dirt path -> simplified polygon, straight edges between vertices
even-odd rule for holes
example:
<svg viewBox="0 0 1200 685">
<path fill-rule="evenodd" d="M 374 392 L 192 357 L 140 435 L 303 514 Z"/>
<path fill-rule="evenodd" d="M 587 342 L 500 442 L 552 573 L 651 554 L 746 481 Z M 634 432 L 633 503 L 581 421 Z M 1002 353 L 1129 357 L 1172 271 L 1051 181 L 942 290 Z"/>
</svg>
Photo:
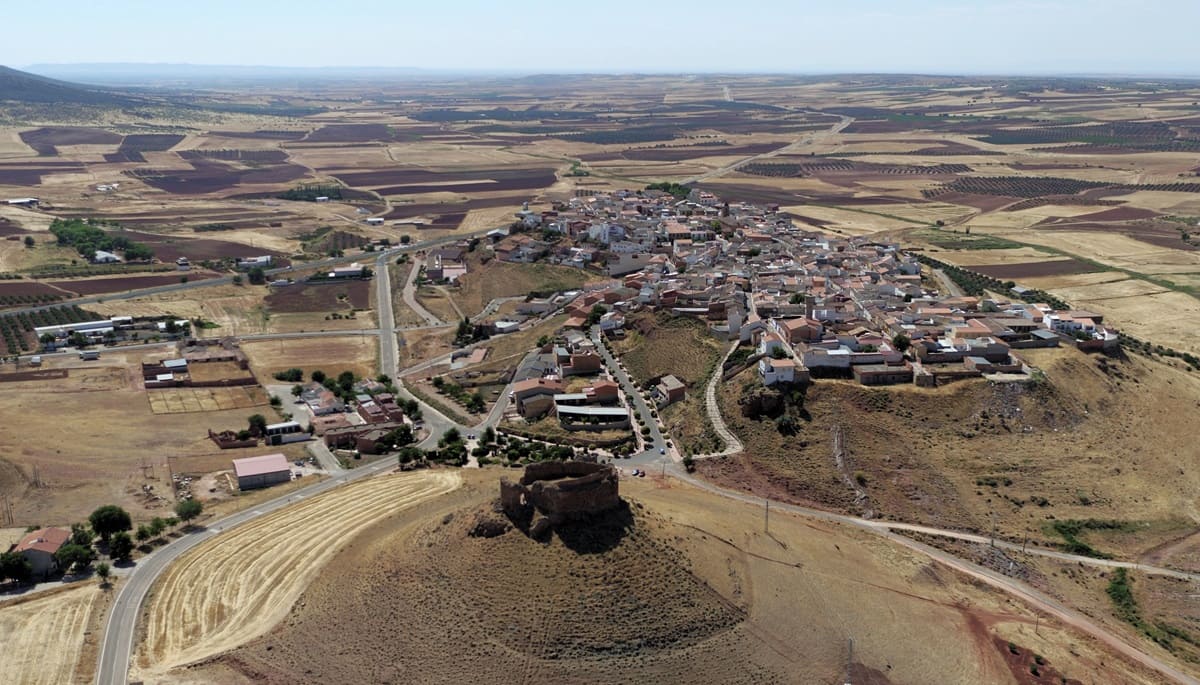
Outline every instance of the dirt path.
<svg viewBox="0 0 1200 685">
<path fill-rule="evenodd" d="M 71 586 L 65 591 L 39 595 L 31 600 L 21 600 L 0 605 L 0 643 L 4 646 L 0 664 L 0 682 L 27 685 L 57 685 L 71 682 L 84 644 L 89 618 L 101 592 L 98 583 L 88 583 L 81 586 Z"/>
<path fill-rule="evenodd" d="M 267 632 L 288 614 L 296 600 L 329 560 L 361 530 L 387 516 L 457 488 L 462 483 L 459 474 L 445 471 L 426 471 L 365 479 L 269 514 L 201 545 L 178 560 L 154 588 L 146 607 L 144 636 L 132 674 L 133 679 L 169 680 L 167 670 L 227 651 Z"/>
</svg>

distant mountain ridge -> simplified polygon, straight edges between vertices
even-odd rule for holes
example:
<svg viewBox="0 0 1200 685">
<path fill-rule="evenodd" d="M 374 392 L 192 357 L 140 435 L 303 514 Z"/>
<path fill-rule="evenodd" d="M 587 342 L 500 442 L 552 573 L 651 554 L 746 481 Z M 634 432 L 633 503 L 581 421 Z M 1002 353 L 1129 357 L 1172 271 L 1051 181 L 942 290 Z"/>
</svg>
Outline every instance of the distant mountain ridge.
<svg viewBox="0 0 1200 685">
<path fill-rule="evenodd" d="M 0 102 L 13 102 L 33 104 L 66 104 L 112 106 L 132 106 L 146 104 L 146 101 L 104 88 L 82 85 L 50 78 L 6 67 L 0 65 Z"/>
</svg>

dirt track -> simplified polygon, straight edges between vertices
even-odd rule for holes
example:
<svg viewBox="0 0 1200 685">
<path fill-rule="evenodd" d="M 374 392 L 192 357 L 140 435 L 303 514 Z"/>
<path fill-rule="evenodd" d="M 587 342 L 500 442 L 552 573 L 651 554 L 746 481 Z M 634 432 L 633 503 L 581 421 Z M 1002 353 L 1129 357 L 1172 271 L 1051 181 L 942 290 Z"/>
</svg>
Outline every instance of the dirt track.
<svg viewBox="0 0 1200 685">
<path fill-rule="evenodd" d="M 0 606 L 0 644 L 4 645 L 3 658 L 0 658 L 0 682 L 27 685 L 57 685 L 74 682 L 74 673 L 84 644 L 86 627 L 95 601 L 100 595 L 100 587 L 93 582 L 63 591 L 41 596 L 29 601 Z"/>
<path fill-rule="evenodd" d="M 357 533 L 386 516 L 457 488 L 462 478 L 451 472 L 425 472 L 384 476 L 364 480 L 262 518 L 198 547 L 174 564 L 153 592 L 147 604 L 143 639 L 134 669 L 138 677 L 162 676 L 172 668 L 229 650 L 262 634 L 287 615 L 295 601 L 337 551 Z"/>
</svg>

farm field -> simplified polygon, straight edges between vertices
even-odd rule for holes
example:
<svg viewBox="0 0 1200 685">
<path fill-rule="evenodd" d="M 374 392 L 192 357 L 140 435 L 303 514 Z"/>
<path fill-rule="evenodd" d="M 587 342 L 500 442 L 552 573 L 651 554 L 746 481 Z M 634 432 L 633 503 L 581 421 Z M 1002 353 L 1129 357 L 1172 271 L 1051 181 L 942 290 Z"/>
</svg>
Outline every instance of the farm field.
<svg viewBox="0 0 1200 685">
<path fill-rule="evenodd" d="M 241 344 L 241 349 L 245 352 L 256 375 L 262 384 L 276 383 L 272 377 L 274 373 L 292 368 L 302 368 L 307 378 L 313 370 L 320 369 L 327 373 L 351 370 L 359 377 L 374 378 L 377 374 L 378 337 L 373 335 L 348 335 L 344 336 L 256 341 L 246 341 Z"/>
<path fill-rule="evenodd" d="M 227 387 L 150 389 L 146 392 L 151 410 L 156 414 L 171 414 L 246 409 L 266 405 L 269 399 L 262 387 L 256 385 Z"/>
<path fill-rule="evenodd" d="M 53 685 L 91 682 L 89 676 L 93 665 L 81 663 L 88 629 L 106 603 L 103 591 L 96 582 L 86 582 L 22 599 L 0 602 L 0 640 L 5 646 L 5 658 L 0 661 L 0 682 L 34 685 Z"/>
<path fill-rule="evenodd" d="M 2 422 L 0 432 L 0 493 L 11 501 L 16 525 L 64 525 L 84 519 L 99 504 L 115 503 L 127 509 L 136 521 L 164 515 L 173 502 L 146 496 L 141 487 L 148 484 L 159 494 L 170 495 L 168 456 L 190 458 L 220 452 L 207 437 L 206 428 L 244 427 L 248 416 L 267 407 L 225 409 L 200 413 L 154 413 L 141 384 L 137 366 L 144 360 L 163 358 L 165 348 L 147 352 L 106 350 L 100 362 L 56 361 L 54 369 L 64 369 L 66 375 L 53 381 L 33 380 L 0 383 L 5 391 L 0 399 L 0 414 L 22 420 Z M 64 417 L 69 417 L 72 433 L 97 439 L 62 440 Z M 54 411 L 30 411 L 36 406 L 54 406 Z"/>
<path fill-rule="evenodd" d="M 147 604 L 143 638 L 134 666 L 138 678 L 148 682 L 169 682 L 171 669 L 230 650 L 263 634 L 286 617 L 311 582 L 340 550 L 351 544 L 357 534 L 386 517 L 448 493 L 460 485 L 459 475 L 444 471 L 427 471 L 403 474 L 391 474 L 360 481 L 248 523 L 196 548 L 172 565 L 153 590 Z"/>
<path fill-rule="evenodd" d="M 196 683 L 325 682 L 329 680 L 443 682 L 469 678 L 489 684 L 528 678 L 549 682 L 716 681 L 738 683 L 781 681 L 826 682 L 845 677 L 848 639 L 856 644 L 850 670 L 855 682 L 1006 682 L 1028 667 L 1036 650 L 1046 671 L 1072 678 L 1094 675 L 1118 682 L 1155 683 L 1154 676 L 1111 656 L 1097 643 L 1043 616 L 1035 636 L 1034 616 L 1024 606 L 895 545 L 832 525 L 773 513 L 769 536 L 761 531 L 761 510 L 671 481 L 622 481 L 622 495 L 631 503 L 622 528 L 613 527 L 599 542 L 601 550 L 583 554 L 566 535 L 540 545 L 514 530 L 492 538 L 468 536 L 476 521 L 489 516 L 498 472 L 471 473 L 459 491 L 376 525 L 353 543 L 354 554 L 337 555 L 288 614 L 269 633 L 188 671 Z M 360 639 L 334 647 L 324 636 L 354 629 Z M 886 606 L 895 621 L 877 621 L 879 609 Z M 923 626 L 919 641 L 910 630 L 914 623 Z M 471 651 L 456 647 L 473 635 Z M 1012 658 L 1009 641 L 1023 657 Z"/>
</svg>

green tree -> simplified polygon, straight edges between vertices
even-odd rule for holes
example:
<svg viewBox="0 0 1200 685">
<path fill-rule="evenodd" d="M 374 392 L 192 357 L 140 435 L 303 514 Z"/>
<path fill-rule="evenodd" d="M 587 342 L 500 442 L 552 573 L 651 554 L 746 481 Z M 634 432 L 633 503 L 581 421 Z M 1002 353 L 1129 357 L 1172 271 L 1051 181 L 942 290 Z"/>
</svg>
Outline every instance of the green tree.
<svg viewBox="0 0 1200 685">
<path fill-rule="evenodd" d="M 313 382 L 319 383 L 323 383 L 326 379 L 326 374 L 321 370 L 318 369 L 311 372 L 310 377 Z"/>
<path fill-rule="evenodd" d="M 587 318 L 587 323 L 589 326 L 597 324 L 607 311 L 603 305 L 599 304 L 595 304 L 592 308 Z"/>
<path fill-rule="evenodd" d="M 89 517 L 89 522 L 93 531 L 103 540 L 107 542 L 114 533 L 131 530 L 132 524 L 129 514 L 123 509 L 115 505 L 106 505 L 96 509 Z"/>
<path fill-rule="evenodd" d="M 349 392 L 352 388 L 356 380 L 353 372 L 347 370 L 339 374 L 337 381 L 338 384 L 344 391 Z"/>
<path fill-rule="evenodd" d="M 243 277 L 239 274 L 233 276 L 232 283 L 236 286 L 241 286 L 243 283 Z"/>
<path fill-rule="evenodd" d="M 95 559 L 95 553 L 91 548 L 69 543 L 59 548 L 54 556 L 59 566 L 65 572 L 69 572 L 73 570 L 80 571 L 87 568 Z"/>
<path fill-rule="evenodd" d="M 303 393 L 303 388 L 300 384 L 295 384 L 291 390 L 291 394 L 295 397 L 300 397 Z"/>
<path fill-rule="evenodd" d="M 462 442 L 462 437 L 460 431 L 456 428 L 451 428 L 445 432 L 439 441 L 439 445 L 443 446 Z"/>
<path fill-rule="evenodd" d="M 260 414 L 254 414 L 248 417 L 248 421 L 249 429 L 253 435 L 264 435 L 267 424 L 266 418 Z"/>
<path fill-rule="evenodd" d="M 87 527 L 80 523 L 75 523 L 71 525 L 71 535 L 70 542 L 83 546 L 90 546 L 95 536 Z"/>
<path fill-rule="evenodd" d="M 475 412 L 482 412 L 485 407 L 485 401 L 483 395 L 479 392 L 475 392 L 470 397 L 467 403 L 468 410 Z"/>
<path fill-rule="evenodd" d="M 906 352 L 911 346 L 911 340 L 905 333 L 897 333 L 891 340 L 893 347 L 898 351 L 902 353 Z"/>
<path fill-rule="evenodd" d="M 4 552 L 0 554 L 0 581 L 11 580 L 20 583 L 24 583 L 30 580 L 32 576 L 33 570 L 31 562 L 19 553 L 11 552 Z"/>
<path fill-rule="evenodd" d="M 495 442 L 496 438 L 496 434 L 494 428 L 488 425 L 483 432 L 481 440 L 483 444 L 491 444 Z"/>
<path fill-rule="evenodd" d="M 25 247 L 30 249 L 34 248 L 36 243 L 35 239 L 31 236 L 27 235 L 24 239 L 24 243 Z"/>
<path fill-rule="evenodd" d="M 101 586 L 107 586 L 111 572 L 110 567 L 107 563 L 101 562 L 95 566 L 95 572 L 98 578 L 100 578 Z"/>
<path fill-rule="evenodd" d="M 156 537 L 160 536 L 165 531 L 167 527 L 166 521 L 160 517 L 154 517 L 149 524 L 151 534 Z"/>
<path fill-rule="evenodd" d="M 202 513 L 203 507 L 199 501 L 194 499 L 189 499 L 178 502 L 175 508 L 175 513 L 181 521 L 187 523 L 194 519 Z"/>
<path fill-rule="evenodd" d="M 247 276 L 250 283 L 256 285 L 261 285 L 266 283 L 266 275 L 265 270 L 261 267 L 255 266 L 248 271 Z"/>
<path fill-rule="evenodd" d="M 138 526 L 135 536 L 138 542 L 144 543 L 148 541 L 152 536 L 150 529 L 147 525 L 143 524 Z"/>
<path fill-rule="evenodd" d="M 128 533 L 122 531 L 113 535 L 109 543 L 109 555 L 114 559 L 121 561 L 127 561 L 132 555 L 134 546 L 133 542 Z M 139 530 L 139 534 L 144 527 L 140 526 Z"/>
</svg>

